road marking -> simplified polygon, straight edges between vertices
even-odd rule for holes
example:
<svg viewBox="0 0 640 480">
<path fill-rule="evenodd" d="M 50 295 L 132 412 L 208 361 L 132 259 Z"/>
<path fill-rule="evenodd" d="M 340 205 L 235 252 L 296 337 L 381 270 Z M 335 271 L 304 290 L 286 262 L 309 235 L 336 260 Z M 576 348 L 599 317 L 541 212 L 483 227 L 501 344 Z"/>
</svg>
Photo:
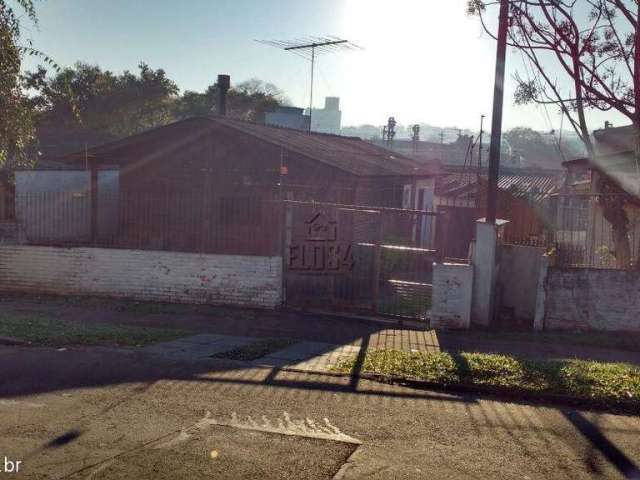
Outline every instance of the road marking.
<svg viewBox="0 0 640 480">
<path fill-rule="evenodd" d="M 10 400 L 0 400 L 0 407 L 19 407 L 38 408 L 42 408 L 46 405 L 39 403 L 35 403 L 26 401 Z"/>
<path fill-rule="evenodd" d="M 263 415 L 259 423 L 252 416 L 240 417 L 233 411 L 229 420 L 218 420 L 212 416 L 211 412 L 207 411 L 203 417 L 191 426 L 183 430 L 174 438 L 155 446 L 154 448 L 169 448 L 186 441 L 196 434 L 214 426 L 223 426 L 246 430 L 294 436 L 341 442 L 357 445 L 361 445 L 361 441 L 342 432 L 325 417 L 322 422 L 317 422 L 310 418 L 300 419 L 292 419 L 288 412 L 284 412 L 282 417 L 278 417 L 273 421 Z"/>
</svg>

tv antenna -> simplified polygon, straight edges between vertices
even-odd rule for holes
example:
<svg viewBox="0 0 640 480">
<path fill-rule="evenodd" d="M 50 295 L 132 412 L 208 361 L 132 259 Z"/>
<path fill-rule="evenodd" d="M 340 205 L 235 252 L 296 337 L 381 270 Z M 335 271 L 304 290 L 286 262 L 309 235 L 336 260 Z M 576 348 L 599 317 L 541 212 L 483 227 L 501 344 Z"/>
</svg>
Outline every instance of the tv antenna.
<svg viewBox="0 0 640 480">
<path fill-rule="evenodd" d="M 325 36 L 323 37 L 306 37 L 301 39 L 287 40 L 256 40 L 257 42 L 272 46 L 300 56 L 310 61 L 311 65 L 310 84 L 309 119 L 308 131 L 311 132 L 311 124 L 313 108 L 313 97 L 315 65 L 316 57 L 320 55 L 335 53 L 340 51 L 349 50 L 359 50 L 362 48 L 347 40 L 332 36 Z"/>
</svg>

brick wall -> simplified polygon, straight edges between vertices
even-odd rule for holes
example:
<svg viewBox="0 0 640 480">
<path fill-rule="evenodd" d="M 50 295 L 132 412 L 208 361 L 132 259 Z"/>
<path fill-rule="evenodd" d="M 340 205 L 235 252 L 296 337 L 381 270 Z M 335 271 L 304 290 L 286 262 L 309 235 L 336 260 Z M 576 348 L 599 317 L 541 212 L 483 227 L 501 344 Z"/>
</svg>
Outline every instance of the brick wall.
<svg viewBox="0 0 640 480">
<path fill-rule="evenodd" d="M 429 313 L 432 328 L 469 328 L 470 324 L 473 280 L 473 267 L 468 265 L 444 263 L 434 265 L 433 274 L 433 284 L 432 309 Z"/>
<path fill-rule="evenodd" d="M 273 308 L 281 304 L 282 292 L 282 257 L 272 257 L 198 254 L 156 251 L 85 248 L 68 248 L 0 245 L 0 290 L 39 293 L 100 295 L 144 300 L 189 303 L 204 303 Z"/>
<path fill-rule="evenodd" d="M 501 302 L 498 316 L 506 322 L 503 326 L 514 326 L 515 320 L 527 321 L 523 324 L 527 324 L 535 318 L 537 288 L 544 249 L 536 247 L 506 244 L 501 246 L 501 256 L 498 283 Z"/>
<path fill-rule="evenodd" d="M 549 268 L 545 283 L 544 329 L 579 330 L 633 331 L 640 332 L 640 272 L 603 269 L 589 269 L 585 268 L 567 269 Z"/>
</svg>

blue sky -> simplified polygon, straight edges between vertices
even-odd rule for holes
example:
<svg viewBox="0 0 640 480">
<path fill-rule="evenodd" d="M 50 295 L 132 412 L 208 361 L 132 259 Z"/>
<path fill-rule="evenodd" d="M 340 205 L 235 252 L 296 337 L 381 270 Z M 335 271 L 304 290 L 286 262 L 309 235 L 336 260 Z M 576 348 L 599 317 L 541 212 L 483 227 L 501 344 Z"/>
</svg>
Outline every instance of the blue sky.
<svg viewBox="0 0 640 480">
<path fill-rule="evenodd" d="M 396 0 L 392 2 L 377 0 L 192 0 L 181 2 L 162 0 L 45 0 L 37 3 L 39 26 L 24 32 L 36 45 L 62 65 L 70 65 L 79 60 L 100 65 L 113 71 L 134 70 L 141 60 L 156 68 L 162 67 L 181 89 L 201 91 L 214 81 L 218 73 L 229 73 L 235 83 L 254 77 L 277 84 L 295 105 L 308 105 L 309 64 L 303 59 L 255 42 L 255 39 L 286 39 L 318 35 L 342 36 L 364 47 L 364 51 L 320 57 L 316 74 L 315 106 L 321 106 L 325 95 L 340 96 L 344 125 L 383 124 L 391 114 L 401 123 L 425 122 L 435 125 L 477 128 L 481 114 L 486 114 L 490 122 L 495 45 L 481 30 L 478 21 L 465 15 L 465 0 Z M 505 127 L 525 125 L 544 130 L 559 128 L 560 120 L 557 112 L 531 107 L 514 107 L 512 99 L 512 82 L 508 83 L 505 105 Z M 509 75 L 521 67 L 519 54 L 511 52 L 508 59 Z M 605 120 L 598 118 L 597 127 Z"/>
</svg>

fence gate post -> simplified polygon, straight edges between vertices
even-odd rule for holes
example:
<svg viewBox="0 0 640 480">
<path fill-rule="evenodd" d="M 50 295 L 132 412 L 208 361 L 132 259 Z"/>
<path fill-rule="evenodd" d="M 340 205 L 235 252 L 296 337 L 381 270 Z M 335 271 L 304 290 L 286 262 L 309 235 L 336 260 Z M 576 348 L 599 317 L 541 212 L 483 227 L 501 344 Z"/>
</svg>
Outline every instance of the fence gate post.
<svg viewBox="0 0 640 480">
<path fill-rule="evenodd" d="M 380 286 L 382 270 L 381 266 L 382 260 L 382 249 L 381 247 L 383 231 L 383 213 L 378 211 L 378 223 L 376 231 L 376 237 L 374 241 L 373 259 L 372 292 L 372 308 L 374 313 L 378 313 L 379 309 Z"/>
<path fill-rule="evenodd" d="M 98 238 L 98 165 L 94 162 L 90 162 L 90 183 L 89 187 L 90 193 L 90 233 L 91 243 L 95 245 Z"/>
</svg>

